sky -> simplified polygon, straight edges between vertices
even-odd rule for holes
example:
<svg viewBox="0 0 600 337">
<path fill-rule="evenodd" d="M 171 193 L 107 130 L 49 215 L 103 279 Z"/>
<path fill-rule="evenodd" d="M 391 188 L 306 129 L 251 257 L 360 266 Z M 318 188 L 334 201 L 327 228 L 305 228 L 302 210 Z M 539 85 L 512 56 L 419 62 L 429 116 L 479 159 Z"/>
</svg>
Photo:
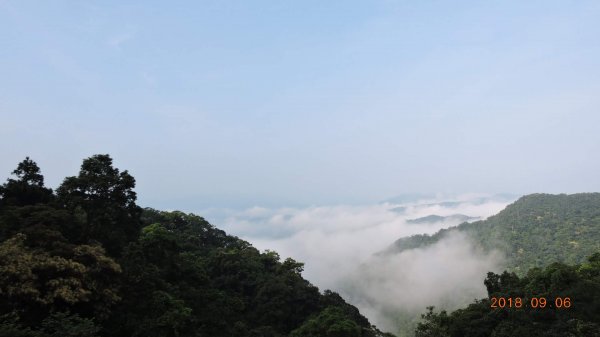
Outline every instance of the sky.
<svg viewBox="0 0 600 337">
<path fill-rule="evenodd" d="M 6 177 L 26 155 L 38 162 L 49 186 L 56 188 L 65 176 L 76 175 L 82 159 L 98 153 L 110 153 L 118 169 L 127 170 L 136 178 L 140 205 L 164 209 L 200 210 L 215 207 L 247 208 L 374 203 L 401 193 L 433 192 L 460 193 L 470 192 L 509 193 L 600 191 L 600 147 L 600 2 L 596 1 L 247 1 L 0 1 L 0 178 Z"/>
</svg>

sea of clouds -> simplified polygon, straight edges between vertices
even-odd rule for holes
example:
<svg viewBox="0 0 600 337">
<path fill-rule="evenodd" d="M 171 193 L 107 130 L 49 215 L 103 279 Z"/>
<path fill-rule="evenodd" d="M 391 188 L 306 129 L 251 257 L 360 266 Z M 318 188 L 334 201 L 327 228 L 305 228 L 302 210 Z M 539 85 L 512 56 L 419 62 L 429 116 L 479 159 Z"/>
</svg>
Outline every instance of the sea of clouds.
<svg viewBox="0 0 600 337">
<path fill-rule="evenodd" d="M 322 289 L 330 289 L 338 292 L 358 308 L 375 324 L 385 329 L 396 330 L 403 319 L 417 317 L 430 305 L 451 309 L 486 295 L 483 281 L 488 271 L 499 271 L 502 267 L 502 255 L 497 252 L 485 253 L 477 250 L 469 238 L 460 234 L 450 235 L 433 245 L 389 255 L 375 254 L 384 250 L 400 238 L 417 234 L 432 234 L 441 229 L 457 225 L 457 221 L 444 221 L 421 224 L 409 224 L 407 220 L 433 215 L 445 216 L 460 214 L 484 219 L 499 212 L 516 198 L 513 197 L 475 194 L 456 196 L 437 195 L 414 198 L 394 198 L 389 201 L 370 205 L 347 205 L 269 208 L 255 207 L 242 210 L 221 211 L 218 217 L 207 217 L 212 222 L 229 233 L 245 239 L 261 250 L 273 250 L 278 252 L 282 258 L 291 257 L 306 264 L 303 276 Z"/>
</svg>

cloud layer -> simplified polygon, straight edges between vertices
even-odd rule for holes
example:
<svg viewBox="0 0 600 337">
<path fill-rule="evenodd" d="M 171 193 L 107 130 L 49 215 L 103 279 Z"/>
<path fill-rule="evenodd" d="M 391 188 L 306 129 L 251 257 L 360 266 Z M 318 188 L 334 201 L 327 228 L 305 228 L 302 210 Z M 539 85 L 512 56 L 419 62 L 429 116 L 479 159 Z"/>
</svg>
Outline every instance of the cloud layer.
<svg viewBox="0 0 600 337">
<path fill-rule="evenodd" d="M 398 313 L 415 316 L 424 311 L 426 306 L 433 305 L 451 308 L 485 295 L 483 280 L 487 271 L 500 270 L 502 258 L 498 253 L 485 254 L 476 251 L 469 239 L 462 235 L 452 235 L 429 247 L 408 251 L 392 256 L 374 256 L 401 237 L 424 233 L 431 234 L 441 229 L 456 225 L 456 222 L 441 222 L 422 224 L 408 224 L 407 220 L 434 214 L 442 216 L 461 214 L 484 219 L 498 212 L 508 204 L 508 199 L 482 195 L 449 196 L 441 196 L 401 203 L 386 202 L 381 204 L 359 205 L 316 206 L 303 208 L 279 208 L 275 209 L 256 207 L 228 214 L 215 222 L 220 227 L 247 240 L 261 250 L 269 249 L 279 252 L 282 257 L 291 257 L 306 264 L 304 276 L 320 288 L 338 291 L 362 310 L 371 321 L 386 329 L 394 330 L 399 323 L 392 317 Z"/>
<path fill-rule="evenodd" d="M 339 283 L 339 291 L 347 298 L 356 305 L 378 326 L 392 331 L 404 324 L 409 324 L 423 312 L 426 306 L 433 305 L 439 308 L 454 309 L 486 295 L 483 283 L 487 271 L 499 271 L 502 264 L 502 256 L 499 252 L 485 253 L 477 250 L 465 235 L 455 233 L 429 247 L 405 251 L 399 254 L 388 256 L 373 256 L 359 266 Z"/>
</svg>

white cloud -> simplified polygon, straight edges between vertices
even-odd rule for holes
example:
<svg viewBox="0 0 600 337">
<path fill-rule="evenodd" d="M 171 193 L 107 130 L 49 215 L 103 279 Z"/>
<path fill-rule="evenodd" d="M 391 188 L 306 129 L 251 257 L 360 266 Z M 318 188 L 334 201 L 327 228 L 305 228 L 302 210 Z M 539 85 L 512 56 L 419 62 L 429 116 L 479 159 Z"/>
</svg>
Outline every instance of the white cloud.
<svg viewBox="0 0 600 337">
<path fill-rule="evenodd" d="M 228 215 L 219 226 L 247 240 L 261 250 L 269 249 L 279 252 L 282 257 L 291 257 L 306 264 L 304 276 L 322 289 L 331 289 L 341 293 L 364 312 L 371 320 L 388 329 L 394 324 L 385 318 L 392 312 L 407 312 L 413 315 L 423 312 L 428 305 L 454 306 L 484 295 L 483 281 L 487 271 L 499 269 L 501 259 L 499 255 L 475 252 L 468 238 L 458 235 L 449 237 L 428 248 L 408 251 L 398 255 L 385 257 L 372 255 L 389 246 L 399 238 L 416 234 L 431 234 L 441 229 L 459 224 L 448 221 L 428 224 L 407 224 L 406 220 L 434 214 L 444 216 L 458 213 L 484 219 L 500 211 L 509 203 L 505 200 L 481 195 L 462 195 L 451 198 L 452 203 L 439 203 L 449 197 L 438 196 L 434 199 L 402 204 L 385 203 L 372 205 L 352 206 L 347 205 L 272 209 L 256 207 Z M 405 208 L 402 213 L 391 209 L 400 206 Z"/>
<path fill-rule="evenodd" d="M 390 330 L 398 328 L 392 318 L 401 316 L 415 318 L 425 311 L 426 306 L 433 305 L 447 309 L 453 309 L 470 302 L 474 299 L 484 297 L 486 293 L 483 282 L 488 271 L 500 271 L 503 258 L 499 252 L 485 253 L 477 250 L 465 234 L 453 233 L 431 246 L 421 249 L 408 250 L 396 255 L 371 257 L 341 280 L 339 289 L 342 294 L 364 311 L 372 314 L 370 318 L 377 326 Z"/>
</svg>

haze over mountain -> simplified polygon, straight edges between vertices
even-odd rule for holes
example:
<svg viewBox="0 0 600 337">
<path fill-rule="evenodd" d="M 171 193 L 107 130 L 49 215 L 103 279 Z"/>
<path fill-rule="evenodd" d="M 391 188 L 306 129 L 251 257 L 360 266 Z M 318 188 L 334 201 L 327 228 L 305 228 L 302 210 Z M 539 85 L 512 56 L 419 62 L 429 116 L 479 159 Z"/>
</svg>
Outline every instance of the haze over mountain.
<svg viewBox="0 0 600 337">
<path fill-rule="evenodd" d="M 462 214 L 454 214 L 446 216 L 441 216 L 433 214 L 423 217 L 412 219 L 407 220 L 407 223 L 414 224 L 421 224 L 439 222 L 449 222 L 453 223 L 458 222 L 460 223 L 469 221 L 478 220 L 480 217 L 472 217 Z"/>
<path fill-rule="evenodd" d="M 135 180 L 126 172 L 112 167 L 112 159 L 104 154 L 85 159 L 78 176 L 67 177 L 55 193 L 44 186 L 44 179 L 35 163 L 27 157 L 13 172 L 17 179 L 10 179 L 0 187 L 0 254 L 5 262 L 1 267 L 7 277 L 0 281 L 2 307 L 18 305 L 21 311 L 10 311 L 0 321 L 0 332 L 13 331 L 23 336 L 39 337 L 55 331 L 50 324 L 72 324 L 74 329 L 89 329 L 89 337 L 116 331 L 129 335 L 156 333 L 177 335 L 203 329 L 213 335 L 280 334 L 299 337 L 333 329 L 349 336 L 385 336 L 366 319 L 403 337 L 427 328 L 417 319 L 425 306 L 433 305 L 452 311 L 474 299 L 481 298 L 490 290 L 491 271 L 498 273 L 508 267 L 519 272 L 531 266 L 544 266 L 554 262 L 582 263 L 586 256 L 600 250 L 600 193 L 565 195 L 528 195 L 507 206 L 490 196 L 473 195 L 452 197 L 452 203 L 444 199 L 412 202 L 396 205 L 386 203 L 367 206 L 312 207 L 305 209 L 251 209 L 231 217 L 232 232 L 249 230 L 261 253 L 246 242 L 227 235 L 199 217 L 178 212 L 143 211 L 136 205 Z M 444 221 L 409 223 L 410 219 L 433 219 L 417 216 L 434 212 L 447 215 L 440 218 L 460 220 L 459 211 L 483 217 L 503 208 L 499 213 L 484 220 L 447 228 Z M 152 314 L 164 325 L 143 319 L 147 315 L 137 310 L 141 296 L 135 294 L 146 289 L 151 295 L 142 306 L 167 305 Z M 232 310 L 221 319 L 236 320 L 233 327 L 204 312 L 216 310 Z M 125 278 L 101 281 L 95 273 L 99 270 L 117 276 L 123 269 Z M 79 275 L 65 266 L 53 271 L 58 262 L 63 260 L 74 268 L 80 265 L 86 273 Z M 52 288 L 64 281 L 58 275 L 67 272 L 68 282 L 80 288 Z M 287 255 L 302 257 L 307 262 L 306 281 L 300 274 L 305 268 Z M 382 253 L 374 254 L 394 236 L 405 235 Z M 321 294 L 309 281 L 324 289 L 329 288 L 342 294 L 351 304 L 329 290 Z M 200 278 L 188 285 L 182 269 Z M 15 290 L 12 279 L 22 279 L 24 292 Z M 294 310 L 284 313 L 278 308 L 294 302 Z M 65 300 L 77 314 L 60 309 Z M 283 227 L 277 236 L 268 226 Z M 197 292 L 195 282 L 203 283 L 202 292 Z M 273 247 L 285 254 L 283 263 Z M 406 236 L 410 232 L 435 234 Z M 41 300 L 39 309 L 29 304 Z M 94 295 L 94 300 L 75 293 Z M 393 210 L 403 206 L 402 214 Z M 275 290 L 284 285 L 288 291 Z"/>
<path fill-rule="evenodd" d="M 515 224 L 520 223 L 514 230 L 525 231 L 510 237 L 521 239 L 521 254 L 535 260 L 552 261 L 564 244 L 555 238 L 576 223 L 588 233 L 578 239 L 588 248 L 577 251 L 578 259 L 562 259 L 568 263 L 580 262 L 596 249 L 593 232 L 598 230 L 593 209 L 599 209 L 596 194 L 564 196 L 530 195 L 505 209 L 513 200 L 508 201 L 506 196 L 472 194 L 459 196 L 438 195 L 438 199 L 425 199 L 422 195 L 415 198 L 404 197 L 402 204 L 377 204 L 369 206 L 341 206 L 275 209 L 255 208 L 232 214 L 225 220 L 220 221 L 227 230 L 240 235 L 263 249 L 275 249 L 285 256 L 293 256 L 307 262 L 305 276 L 318 285 L 339 291 L 379 326 L 392 331 L 399 326 L 410 327 L 400 332 L 408 333 L 415 325 L 425 306 L 432 305 L 448 309 L 455 309 L 485 295 L 484 278 L 488 271 L 499 272 L 512 265 L 513 251 L 519 252 L 519 248 L 509 248 L 505 245 L 486 245 L 485 242 L 502 242 L 486 238 L 505 236 L 498 233 Z M 463 213 L 490 220 L 462 224 L 458 229 L 485 230 L 474 237 L 469 231 L 460 230 L 456 233 L 443 229 L 461 224 L 463 219 L 458 217 L 453 221 L 413 223 L 409 220 L 426 218 L 432 214 L 443 214 L 443 218 Z M 396 238 L 402 238 L 395 245 L 403 245 L 401 249 L 390 248 L 395 254 L 373 255 L 387 249 Z M 542 236 L 536 226 L 550 226 L 543 229 L 552 237 Z M 553 209 L 550 217 L 542 216 L 548 209 Z M 523 264 L 520 270 L 527 270 L 533 264 Z M 579 216 L 571 215 L 569 209 L 577 210 Z M 523 250 L 522 245 L 531 245 L 529 250 Z M 430 240 L 420 234 L 433 235 Z"/>
<path fill-rule="evenodd" d="M 401 237 L 362 267 L 359 274 L 374 280 L 380 280 L 384 270 L 398 269 L 408 273 L 411 279 L 415 274 L 411 262 L 429 252 L 448 248 L 436 266 L 425 272 L 444 282 L 423 285 L 421 280 L 414 279 L 409 289 L 418 289 L 422 286 L 432 292 L 417 293 L 420 298 L 428 298 L 431 305 L 448 310 L 453 310 L 464 306 L 472 300 L 484 297 L 485 293 L 481 276 L 487 273 L 480 270 L 473 272 L 472 263 L 476 261 L 483 264 L 477 266 L 496 272 L 507 269 L 522 276 L 534 267 L 546 267 L 553 263 L 582 264 L 591 255 L 600 251 L 600 193 L 582 193 L 569 195 L 532 194 L 522 197 L 498 213 L 482 221 L 464 222 L 455 227 L 442 229 L 434 234 L 423 234 Z M 380 317 L 388 317 L 403 328 L 399 335 L 412 335 L 419 313 L 411 307 L 412 303 L 409 299 L 413 292 L 395 298 L 403 298 L 396 302 L 390 301 L 388 306 L 381 310 Z M 352 284 L 351 294 L 360 294 L 362 301 L 381 305 L 396 288 L 391 284 L 383 290 L 361 292 L 355 290 L 374 284 L 368 281 L 364 283 Z M 464 280 L 454 283 L 452 278 L 457 270 L 467 278 L 479 276 L 479 285 Z M 456 285 L 448 294 L 443 294 L 445 287 L 439 285 Z M 457 249 L 465 249 L 463 255 L 454 255 Z M 408 278 L 402 274 L 401 279 Z M 424 264 L 431 266 L 430 261 Z M 379 291 L 384 295 L 378 296 Z"/>
<path fill-rule="evenodd" d="M 127 1 L 40 1 L 0 0 L 0 185 L 9 178 L 0 191 L 0 270 L 1 324 L 11 337 L 21 332 L 37 337 L 54 334 L 60 324 L 104 336 L 170 336 L 303 337 L 307 335 L 382 335 L 369 324 L 411 335 L 428 304 L 451 310 L 493 293 L 484 284 L 488 270 L 504 276 L 494 290 L 533 289 L 545 283 L 569 290 L 563 276 L 575 285 L 595 284 L 596 259 L 584 260 L 597 237 L 596 195 L 562 196 L 546 195 L 600 191 L 600 47 L 600 2 L 595 0 L 561 1 L 415 1 L 395 0 L 267 1 L 217 0 L 169 2 Z M 422 337 L 461 336 L 472 327 L 464 322 L 470 314 L 497 325 L 474 329 L 481 336 L 502 336 L 522 322 L 538 324 L 517 312 L 515 321 L 502 321 L 479 302 L 442 323 L 448 317 L 430 311 Z M 595 320 L 582 316 L 548 321 L 554 332 L 577 335 L 595 328 Z M 536 270 L 558 258 L 570 265 Z M 101 160 L 105 165 L 80 166 L 82 158 Z M 44 177 L 35 174 L 28 155 L 43 169 Z M 314 286 L 340 293 L 318 293 Z M 505 267 L 519 275 L 502 274 Z M 583 308 L 598 308 L 593 301 Z"/>
<path fill-rule="evenodd" d="M 445 302 L 458 306 L 484 294 L 483 280 L 488 271 L 500 271 L 501 254 L 474 254 L 475 248 L 466 237 L 458 236 L 417 254 L 404 255 L 397 259 L 380 259 L 373 255 L 392 244 L 395 238 L 424 233 L 432 234 L 440 229 L 460 224 L 461 220 L 420 224 L 409 224 L 407 220 L 426 216 L 433 213 L 449 216 L 462 213 L 484 218 L 497 213 L 510 204 L 506 197 L 475 193 L 462 195 L 435 194 L 429 197 L 404 198 L 402 204 L 380 203 L 368 205 L 345 205 L 296 208 L 253 208 L 238 212 L 233 211 L 215 222 L 223 224 L 222 228 L 251 242 L 260 249 L 274 249 L 284 257 L 291 256 L 306 262 L 304 276 L 317 286 L 338 291 L 361 310 L 372 322 L 389 331 L 396 329 L 399 322 L 389 319 L 391 311 L 406 310 L 417 317 L 427 305 Z M 452 264 L 456 269 L 439 268 L 444 262 Z M 444 284 L 434 286 L 430 282 L 444 278 Z M 405 207 L 401 214 L 392 210 L 398 207 Z"/>
<path fill-rule="evenodd" d="M 571 264 L 582 263 L 586 258 L 600 249 L 600 193 L 582 193 L 569 195 L 557 195 L 537 194 L 524 196 L 497 214 L 485 220 L 469 223 L 465 222 L 456 227 L 441 230 L 433 235 L 419 235 L 401 238 L 385 251 L 386 254 L 396 254 L 409 249 L 426 247 L 434 244 L 453 232 L 462 233 L 472 238 L 477 245 L 487 251 L 497 249 L 505 253 L 507 257 L 506 266 L 519 273 L 523 273 L 534 267 L 543 267 L 553 262 L 561 262 Z"/>
</svg>

